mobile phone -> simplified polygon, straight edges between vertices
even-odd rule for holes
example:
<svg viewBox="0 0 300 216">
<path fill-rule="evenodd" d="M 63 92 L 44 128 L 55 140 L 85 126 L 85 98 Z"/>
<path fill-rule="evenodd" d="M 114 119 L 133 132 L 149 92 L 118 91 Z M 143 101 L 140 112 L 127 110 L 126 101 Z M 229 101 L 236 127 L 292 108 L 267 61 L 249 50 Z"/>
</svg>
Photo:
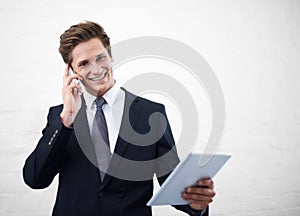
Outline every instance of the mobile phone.
<svg viewBox="0 0 300 216">
<path fill-rule="evenodd" d="M 79 80 L 77 78 L 72 80 L 72 84 L 80 84 Z M 74 73 L 72 69 L 70 67 L 69 72 L 70 77 L 72 75 L 74 75 Z M 77 88 L 74 88 L 75 93 L 79 94 L 79 92 Z"/>
</svg>

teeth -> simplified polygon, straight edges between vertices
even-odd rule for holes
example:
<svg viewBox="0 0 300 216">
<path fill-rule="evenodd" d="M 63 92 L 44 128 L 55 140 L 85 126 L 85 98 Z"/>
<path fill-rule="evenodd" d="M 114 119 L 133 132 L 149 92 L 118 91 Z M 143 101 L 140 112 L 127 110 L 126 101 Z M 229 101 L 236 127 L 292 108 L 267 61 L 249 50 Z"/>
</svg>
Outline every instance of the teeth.
<svg viewBox="0 0 300 216">
<path fill-rule="evenodd" d="M 89 79 L 93 81 L 98 81 L 105 77 L 107 73 L 108 72 L 104 70 L 101 72 L 101 76 L 99 77 L 95 77 Z"/>
<path fill-rule="evenodd" d="M 98 78 L 91 78 L 92 81 L 96 81 L 100 80 L 100 77 L 96 77 Z"/>
</svg>

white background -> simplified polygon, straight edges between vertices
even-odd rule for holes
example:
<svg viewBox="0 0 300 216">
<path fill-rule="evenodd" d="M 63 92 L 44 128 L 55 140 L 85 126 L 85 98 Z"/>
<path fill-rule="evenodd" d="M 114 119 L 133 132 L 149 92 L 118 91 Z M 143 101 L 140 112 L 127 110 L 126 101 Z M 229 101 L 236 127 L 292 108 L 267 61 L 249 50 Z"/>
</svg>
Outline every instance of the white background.
<svg viewBox="0 0 300 216">
<path fill-rule="evenodd" d="M 240 1 L 236 0 L 220 1 L 215 0 L 209 1 L 190 0 L 180 1 L 137 1 L 55 0 L 12 0 L 8 1 L 0 0 L 0 70 L 1 78 L 0 93 L 1 97 L 0 116 L 0 215 L 19 216 L 37 216 L 50 215 L 54 200 L 57 184 L 56 180 L 48 189 L 37 191 L 31 190 L 23 183 L 21 171 L 26 158 L 36 145 L 46 121 L 47 108 L 61 103 L 61 88 L 64 65 L 58 51 L 59 35 L 70 26 L 84 20 L 96 21 L 104 26 L 113 44 L 129 38 L 148 35 L 168 37 L 183 42 L 197 50 L 208 62 L 215 72 L 223 89 L 227 108 L 227 118 L 226 129 L 220 151 L 233 153 L 233 157 L 215 178 L 217 195 L 211 207 L 211 215 L 261 216 L 282 215 L 296 216 L 300 214 L 300 189 L 299 185 L 300 151 L 300 6 L 300 0 L 256 0 Z M 154 208 L 154 215 L 184 215 L 170 207 Z M 171 122 L 176 138 L 180 130 L 180 119 L 172 118 Z M 171 108 L 167 112 L 170 117 L 177 111 Z"/>
</svg>

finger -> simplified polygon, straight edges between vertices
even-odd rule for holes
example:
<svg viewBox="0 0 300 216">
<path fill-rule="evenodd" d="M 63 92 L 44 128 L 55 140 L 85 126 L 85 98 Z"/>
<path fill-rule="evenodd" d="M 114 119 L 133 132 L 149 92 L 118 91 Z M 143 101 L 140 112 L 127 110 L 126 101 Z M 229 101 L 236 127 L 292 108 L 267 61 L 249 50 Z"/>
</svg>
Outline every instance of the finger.
<svg viewBox="0 0 300 216">
<path fill-rule="evenodd" d="M 63 87 L 63 92 L 66 93 L 73 93 L 75 88 L 76 88 L 76 85 L 71 83 L 71 84 L 67 86 L 64 88 Z"/>
<path fill-rule="evenodd" d="M 66 77 L 69 76 L 70 65 L 68 64 L 66 64 L 65 73 L 64 74 Z"/>
<path fill-rule="evenodd" d="M 192 193 L 184 192 L 183 194 L 186 199 L 192 199 L 201 200 L 205 201 L 203 200 L 208 200 L 212 199 L 215 195 L 215 192 L 213 191 L 208 192 L 206 191 L 207 192 L 196 193 Z"/>
<path fill-rule="evenodd" d="M 66 64 L 65 70 L 63 76 L 64 80 L 69 76 L 69 72 L 70 68 L 69 64 Z"/>
<path fill-rule="evenodd" d="M 212 179 L 202 179 L 198 181 L 197 184 L 199 186 L 203 187 L 214 188 L 214 183 Z"/>
<path fill-rule="evenodd" d="M 82 93 L 82 88 L 80 84 L 75 85 L 77 86 L 77 91 L 79 95 L 82 95 L 83 91 Z"/>
<path fill-rule="evenodd" d="M 188 188 L 187 188 L 185 192 L 189 194 L 195 194 L 207 196 L 214 197 L 216 195 L 215 191 L 211 188 L 195 187 L 190 187 Z"/>
<path fill-rule="evenodd" d="M 200 210 L 205 208 L 212 202 L 201 201 L 190 199 L 191 200 L 186 200 L 193 209 L 197 209 Z"/>
<path fill-rule="evenodd" d="M 64 86 L 66 86 L 70 84 L 66 84 L 68 80 L 70 67 L 69 64 L 66 64 L 65 70 L 63 76 L 63 82 Z"/>
<path fill-rule="evenodd" d="M 79 79 L 79 75 L 75 74 L 76 75 L 69 75 L 69 76 L 65 78 L 64 83 L 64 87 L 66 87 L 72 84 L 72 83 L 75 84 L 80 82 L 78 80 L 73 82 L 74 79 Z"/>
<path fill-rule="evenodd" d="M 78 82 L 74 82 L 72 81 L 70 85 L 71 86 L 74 93 L 79 94 L 79 90 L 80 86 Z"/>
<path fill-rule="evenodd" d="M 204 195 L 192 194 L 183 193 L 182 196 L 182 198 L 190 203 L 207 204 L 211 203 L 213 201 L 213 197 L 205 196 Z"/>
<path fill-rule="evenodd" d="M 63 77 L 64 82 L 64 86 L 67 86 L 71 84 L 69 83 L 71 83 L 73 79 L 80 79 L 81 81 L 82 77 L 77 74 L 70 74 L 70 66 L 71 65 L 67 64 L 66 65 L 65 71 Z"/>
</svg>

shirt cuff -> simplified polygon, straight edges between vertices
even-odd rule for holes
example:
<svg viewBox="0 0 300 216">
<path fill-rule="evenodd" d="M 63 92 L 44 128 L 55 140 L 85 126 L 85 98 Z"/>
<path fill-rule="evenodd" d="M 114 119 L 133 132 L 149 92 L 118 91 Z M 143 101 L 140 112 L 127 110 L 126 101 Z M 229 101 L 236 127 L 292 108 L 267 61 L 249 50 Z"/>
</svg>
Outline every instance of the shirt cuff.
<svg viewBox="0 0 300 216">
<path fill-rule="evenodd" d="M 207 215 L 206 212 L 207 212 L 207 208 L 201 210 L 197 210 L 190 207 L 191 215 L 192 216 L 203 216 Z"/>
</svg>

